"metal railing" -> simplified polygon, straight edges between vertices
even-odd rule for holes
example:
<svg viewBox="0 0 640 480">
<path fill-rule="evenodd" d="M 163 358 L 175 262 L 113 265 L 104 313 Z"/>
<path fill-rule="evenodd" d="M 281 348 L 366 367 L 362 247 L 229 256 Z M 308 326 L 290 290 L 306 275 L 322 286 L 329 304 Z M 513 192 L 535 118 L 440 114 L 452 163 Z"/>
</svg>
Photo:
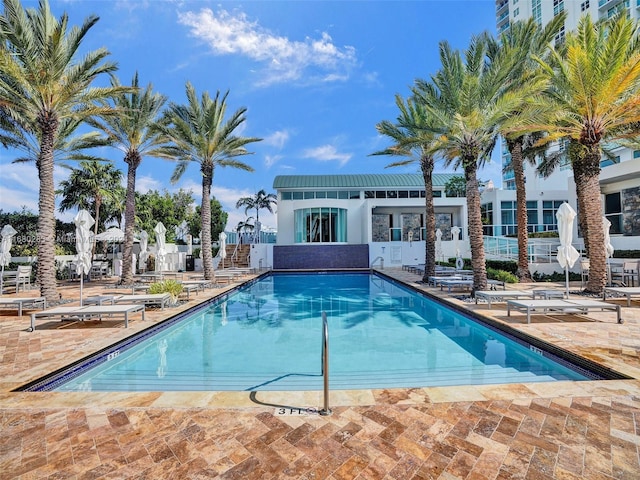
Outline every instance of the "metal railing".
<svg viewBox="0 0 640 480">
<path fill-rule="evenodd" d="M 518 261 L 518 247 L 517 238 L 484 236 L 483 238 L 484 242 L 485 254 L 489 257 Z M 529 239 L 527 243 L 528 251 L 528 258 L 530 263 L 553 263 L 557 261 L 557 248 L 560 244 L 559 239 L 552 238 L 550 239 Z M 573 245 L 582 255 L 584 250 L 584 244 L 581 240 L 573 243 Z"/>
<path fill-rule="evenodd" d="M 323 326 L 322 343 L 322 368 L 323 380 L 324 402 L 324 406 L 319 412 L 320 415 L 326 416 L 331 414 L 332 412 L 329 406 L 329 375 L 328 356 L 329 352 L 328 339 L 328 323 L 326 314 L 323 310 L 322 315 Z"/>
<path fill-rule="evenodd" d="M 371 268 L 373 268 L 378 260 L 380 261 L 380 268 L 383 269 L 384 269 L 384 258 L 381 256 L 377 256 L 371 263 Z"/>
</svg>

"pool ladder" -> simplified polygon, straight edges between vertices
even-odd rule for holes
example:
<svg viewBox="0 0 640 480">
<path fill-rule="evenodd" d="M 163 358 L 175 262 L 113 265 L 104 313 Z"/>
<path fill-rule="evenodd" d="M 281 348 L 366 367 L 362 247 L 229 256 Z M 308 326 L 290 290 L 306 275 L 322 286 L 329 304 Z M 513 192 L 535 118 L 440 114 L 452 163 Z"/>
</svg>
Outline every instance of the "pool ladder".
<svg viewBox="0 0 640 480">
<path fill-rule="evenodd" d="M 329 407 L 329 378 L 328 355 L 328 324 L 326 312 L 324 310 L 322 313 L 323 328 L 322 341 L 322 353 L 321 357 L 323 379 L 324 401 L 324 406 L 319 412 L 319 414 L 324 416 L 331 415 L 332 411 Z"/>
</svg>

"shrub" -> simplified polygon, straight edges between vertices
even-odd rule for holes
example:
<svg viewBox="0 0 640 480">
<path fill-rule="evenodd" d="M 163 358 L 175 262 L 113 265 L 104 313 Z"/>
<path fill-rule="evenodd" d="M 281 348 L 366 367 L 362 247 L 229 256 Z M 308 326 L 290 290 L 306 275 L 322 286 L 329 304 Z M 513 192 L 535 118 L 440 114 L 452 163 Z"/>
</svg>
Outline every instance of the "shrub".
<svg viewBox="0 0 640 480">
<path fill-rule="evenodd" d="M 149 288 L 149 293 L 152 294 L 165 293 L 169 293 L 171 297 L 172 304 L 176 304 L 179 296 L 183 290 L 183 285 L 175 280 L 164 280 L 156 283 L 152 283 Z"/>
<path fill-rule="evenodd" d="M 487 278 L 491 279 L 503 281 L 506 283 L 518 283 L 518 278 L 512 273 L 504 270 L 500 270 L 488 267 L 487 268 Z"/>
<path fill-rule="evenodd" d="M 487 260 L 486 263 L 487 269 L 501 270 L 515 274 L 517 273 L 517 262 L 509 260 L 506 261 L 502 260 Z"/>
</svg>

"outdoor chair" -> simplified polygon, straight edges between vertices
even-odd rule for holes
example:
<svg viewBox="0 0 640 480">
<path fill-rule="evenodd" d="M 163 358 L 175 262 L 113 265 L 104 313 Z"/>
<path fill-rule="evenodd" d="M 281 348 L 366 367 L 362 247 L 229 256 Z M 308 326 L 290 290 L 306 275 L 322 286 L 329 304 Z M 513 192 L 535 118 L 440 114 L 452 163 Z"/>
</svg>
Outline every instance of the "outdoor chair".
<svg viewBox="0 0 640 480">
<path fill-rule="evenodd" d="M 20 290 L 21 285 L 22 286 L 22 290 L 26 290 L 28 285 L 29 290 L 31 287 L 31 280 L 32 266 L 28 265 L 28 266 L 21 265 L 17 267 L 16 276 L 5 281 L 3 286 L 15 286 L 16 292 L 17 294 Z"/>
<path fill-rule="evenodd" d="M 585 285 L 588 280 L 589 274 L 589 270 L 590 264 L 589 259 L 581 259 L 580 261 L 581 273 L 581 288 L 584 288 Z"/>
</svg>

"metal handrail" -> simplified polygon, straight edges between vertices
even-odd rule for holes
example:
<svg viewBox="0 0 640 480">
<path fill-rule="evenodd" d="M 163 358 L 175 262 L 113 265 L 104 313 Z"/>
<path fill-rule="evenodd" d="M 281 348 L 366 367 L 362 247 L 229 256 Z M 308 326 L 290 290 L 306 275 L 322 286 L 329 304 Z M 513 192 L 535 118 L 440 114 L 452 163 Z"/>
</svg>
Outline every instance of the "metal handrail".
<svg viewBox="0 0 640 480">
<path fill-rule="evenodd" d="M 322 315 L 323 326 L 322 343 L 322 370 L 324 386 L 324 407 L 319 412 L 319 414 L 324 416 L 331 415 L 332 411 L 329 407 L 329 377 L 328 354 L 328 323 L 326 314 L 323 310 Z"/>
<path fill-rule="evenodd" d="M 382 269 L 384 269 L 384 258 L 381 256 L 377 256 L 371 263 L 371 267 L 373 268 L 378 260 L 380 260 L 381 268 Z"/>
</svg>

